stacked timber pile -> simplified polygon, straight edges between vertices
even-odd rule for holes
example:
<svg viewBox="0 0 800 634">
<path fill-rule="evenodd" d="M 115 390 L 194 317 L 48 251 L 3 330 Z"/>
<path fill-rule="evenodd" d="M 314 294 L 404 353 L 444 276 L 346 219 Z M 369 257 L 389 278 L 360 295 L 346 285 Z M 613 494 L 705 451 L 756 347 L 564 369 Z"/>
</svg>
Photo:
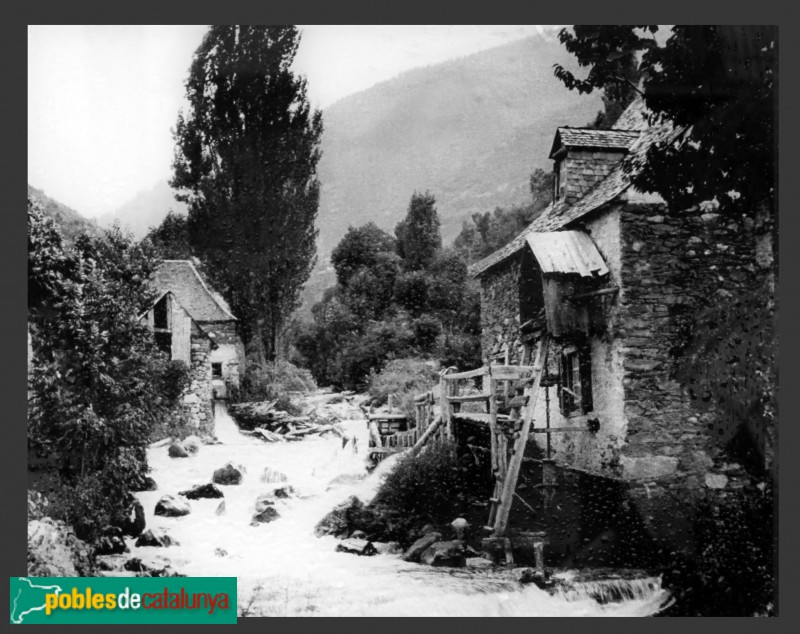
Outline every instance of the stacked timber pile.
<svg viewBox="0 0 800 634">
<path fill-rule="evenodd" d="M 242 433 L 248 434 L 269 442 L 299 441 L 306 437 L 317 435 L 333 434 L 342 438 L 347 437 L 339 424 L 342 419 L 328 409 L 309 407 L 300 415 L 294 415 L 276 408 L 277 400 L 269 402 L 249 402 L 229 405 L 229 412 L 237 423 Z"/>
</svg>

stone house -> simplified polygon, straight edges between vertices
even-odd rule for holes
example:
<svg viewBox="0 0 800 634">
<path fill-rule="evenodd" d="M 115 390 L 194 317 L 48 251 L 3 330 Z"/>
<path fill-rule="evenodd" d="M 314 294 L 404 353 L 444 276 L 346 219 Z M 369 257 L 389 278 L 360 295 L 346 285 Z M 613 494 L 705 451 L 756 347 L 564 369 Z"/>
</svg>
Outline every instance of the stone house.
<svg viewBox="0 0 800 634">
<path fill-rule="evenodd" d="M 190 385 L 182 399 L 192 427 L 204 433 L 213 432 L 214 399 L 227 397 L 229 388 L 239 386 L 240 369 L 244 363 L 244 347 L 237 333 L 237 321 L 224 299 L 210 288 L 190 260 L 164 260 L 154 273 L 153 282 L 158 294 L 151 308 L 141 316 L 153 331 L 158 346 L 174 360 L 184 361 L 190 367 L 191 379 Z"/>
<path fill-rule="evenodd" d="M 529 364 L 543 333 L 551 334 L 545 385 L 534 412 L 535 426 L 570 427 L 579 431 L 534 435 L 543 452 L 547 445 L 556 464 L 625 483 L 642 516 L 668 527 L 673 506 L 655 502 L 661 496 L 704 496 L 712 488 L 723 494 L 740 486 L 734 473 L 716 459 L 736 430 L 710 428 L 714 413 L 697 411 L 690 393 L 671 377 L 671 353 L 680 319 L 707 297 L 723 303 L 737 291 L 770 274 L 770 243 L 745 221 L 717 215 L 714 203 L 673 212 L 659 196 L 643 194 L 631 186 L 631 174 L 642 165 L 647 149 L 655 142 L 672 141 L 679 134 L 669 126 L 648 126 L 642 101 L 635 101 L 611 130 L 558 127 L 550 155 L 554 162 L 554 201 L 512 242 L 470 267 L 481 286 L 482 352 L 485 363 Z M 772 448 L 761 446 L 760 451 L 768 462 Z"/>
</svg>

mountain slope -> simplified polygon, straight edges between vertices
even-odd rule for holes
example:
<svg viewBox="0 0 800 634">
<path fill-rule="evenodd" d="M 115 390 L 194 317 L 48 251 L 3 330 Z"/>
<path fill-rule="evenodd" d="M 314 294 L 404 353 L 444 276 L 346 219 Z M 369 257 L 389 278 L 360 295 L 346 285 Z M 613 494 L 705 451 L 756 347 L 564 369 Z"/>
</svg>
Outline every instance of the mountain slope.
<svg viewBox="0 0 800 634">
<path fill-rule="evenodd" d="M 87 218 L 71 208 L 64 205 L 47 196 L 43 191 L 35 188 L 28 184 L 28 196 L 37 200 L 41 203 L 44 213 L 54 219 L 61 231 L 66 243 L 71 244 L 80 233 L 84 232 L 95 237 L 102 235 L 102 230 L 95 221 Z"/>
<path fill-rule="evenodd" d="M 188 212 L 185 204 L 174 199 L 173 191 L 166 180 L 157 183 L 149 190 L 139 192 L 134 198 L 113 212 L 99 217 L 97 222 L 104 227 L 109 227 L 115 222 L 119 222 L 121 226 L 131 231 L 136 239 L 142 239 L 151 227 L 159 225 L 170 209 L 183 216 Z"/>
<path fill-rule="evenodd" d="M 403 216 L 414 191 L 430 190 L 436 198 L 446 244 L 457 234 L 463 220 L 473 212 L 529 202 L 528 178 L 535 167 L 549 168 L 548 151 L 557 125 L 586 125 L 601 106 L 600 95 L 581 96 L 564 88 L 551 72 L 554 62 L 574 68 L 574 62 L 558 43 L 536 36 L 470 56 L 411 71 L 338 102 L 324 112 L 325 129 L 319 173 L 322 186 L 319 220 L 319 249 L 321 265 L 350 225 L 359 225 L 371 220 L 390 231 Z"/>
</svg>

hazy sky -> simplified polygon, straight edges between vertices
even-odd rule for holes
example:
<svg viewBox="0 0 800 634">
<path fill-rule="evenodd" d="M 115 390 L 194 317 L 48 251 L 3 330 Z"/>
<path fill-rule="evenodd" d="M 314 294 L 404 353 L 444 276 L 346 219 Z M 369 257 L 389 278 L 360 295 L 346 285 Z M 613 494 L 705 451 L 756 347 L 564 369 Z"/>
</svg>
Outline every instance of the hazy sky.
<svg viewBox="0 0 800 634">
<path fill-rule="evenodd" d="M 170 176 L 174 144 L 170 133 L 182 105 L 185 81 L 192 56 L 206 30 L 207 26 L 28 26 L 28 182 L 59 201 L 90 217 L 114 210 L 138 194 Z M 477 52 L 539 32 L 554 36 L 553 27 L 495 25 L 487 26 L 300 26 L 303 35 L 294 69 L 308 77 L 309 97 L 315 106 L 323 108 L 338 100 L 410 69 Z"/>
</svg>

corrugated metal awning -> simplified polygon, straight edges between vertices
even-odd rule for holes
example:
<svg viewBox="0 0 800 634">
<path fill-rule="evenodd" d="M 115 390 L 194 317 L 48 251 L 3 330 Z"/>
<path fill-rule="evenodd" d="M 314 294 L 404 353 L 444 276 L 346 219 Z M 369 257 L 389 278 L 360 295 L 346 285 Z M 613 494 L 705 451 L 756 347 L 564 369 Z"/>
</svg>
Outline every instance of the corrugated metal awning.
<svg viewBox="0 0 800 634">
<path fill-rule="evenodd" d="M 543 273 L 575 273 L 585 277 L 592 277 L 606 275 L 609 271 L 603 259 L 589 235 L 581 231 L 558 231 L 554 232 L 529 233 L 525 238 L 532 250 Z"/>
</svg>

